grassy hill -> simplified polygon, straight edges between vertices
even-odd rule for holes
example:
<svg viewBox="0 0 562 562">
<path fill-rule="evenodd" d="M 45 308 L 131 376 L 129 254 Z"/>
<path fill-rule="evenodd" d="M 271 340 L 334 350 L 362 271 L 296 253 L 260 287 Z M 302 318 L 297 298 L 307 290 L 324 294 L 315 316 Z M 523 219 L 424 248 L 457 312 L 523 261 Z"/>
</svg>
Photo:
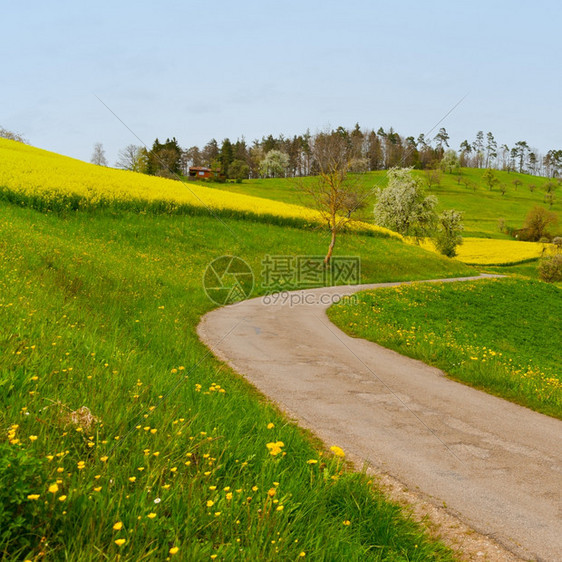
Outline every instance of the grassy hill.
<svg viewBox="0 0 562 562">
<path fill-rule="evenodd" d="M 329 241 L 326 232 L 270 215 L 257 221 L 256 201 L 249 221 L 239 212 L 211 213 L 223 203 L 214 198 L 217 206 L 202 212 L 193 201 L 178 208 L 166 189 L 177 189 L 177 184 L 147 177 L 142 187 L 144 199 L 126 190 L 139 176 L 111 171 L 18 147 L 23 156 L 2 167 L 4 199 L 0 201 L 0 443 L 0 551 L 4 558 L 97 560 L 106 557 L 126 560 L 181 559 L 297 559 L 303 556 L 318 560 L 451 560 L 451 554 L 391 504 L 362 475 L 346 471 L 343 460 L 294 426 L 240 377 L 215 360 L 197 338 L 195 328 L 201 315 L 215 306 L 206 296 L 201 282 L 208 263 L 222 255 L 239 255 L 251 266 L 257 280 L 255 295 L 266 291 L 259 281 L 265 255 L 323 255 Z M 473 273 L 466 266 L 406 244 L 382 232 L 345 233 L 338 242 L 337 254 L 361 256 L 364 282 L 458 276 Z M 158 194 L 159 203 L 147 207 L 151 187 Z M 88 180 L 87 189 L 79 185 L 81 174 Z M 250 203 L 237 197 L 235 205 Z"/>
<path fill-rule="evenodd" d="M 495 238 L 508 238 L 498 228 L 498 220 L 503 219 L 506 225 L 513 228 L 520 228 L 529 210 L 536 205 L 550 207 L 545 201 L 545 189 L 546 179 L 519 173 L 498 171 L 494 172 L 499 182 L 491 191 L 482 177 L 486 170 L 465 168 L 460 175 L 442 174 L 440 185 L 428 189 L 428 193 L 436 195 L 439 200 L 439 209 L 454 208 L 464 212 L 465 236 L 470 237 Z M 272 199 L 280 202 L 310 205 L 311 203 L 296 187 L 297 181 L 309 182 L 314 180 L 310 178 L 300 180 L 288 179 L 265 179 L 247 180 L 240 184 L 208 184 L 218 189 Z M 365 189 L 372 189 L 386 186 L 386 171 L 359 174 L 358 179 Z M 365 199 L 366 205 L 358 215 L 363 221 L 372 222 L 372 211 L 375 201 L 374 192 Z M 562 188 L 558 185 L 552 210 L 560 216 L 562 208 Z M 426 182 L 426 173 L 415 170 L 416 175 Z M 498 188 L 502 183 L 507 187 L 504 196 Z M 522 183 L 517 186 L 513 184 L 514 179 Z M 532 192 L 529 186 L 535 186 Z"/>
</svg>

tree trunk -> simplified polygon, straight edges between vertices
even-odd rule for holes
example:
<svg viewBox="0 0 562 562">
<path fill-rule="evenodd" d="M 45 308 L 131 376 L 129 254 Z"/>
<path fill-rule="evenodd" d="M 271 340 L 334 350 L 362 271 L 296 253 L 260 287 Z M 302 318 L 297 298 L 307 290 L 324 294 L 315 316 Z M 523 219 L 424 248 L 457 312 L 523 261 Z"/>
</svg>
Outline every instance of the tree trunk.
<svg viewBox="0 0 562 562">
<path fill-rule="evenodd" d="M 324 259 L 324 265 L 327 266 L 330 262 L 335 244 L 336 238 L 336 229 L 333 229 L 332 232 L 331 242 L 330 243 L 327 255 Z"/>
</svg>

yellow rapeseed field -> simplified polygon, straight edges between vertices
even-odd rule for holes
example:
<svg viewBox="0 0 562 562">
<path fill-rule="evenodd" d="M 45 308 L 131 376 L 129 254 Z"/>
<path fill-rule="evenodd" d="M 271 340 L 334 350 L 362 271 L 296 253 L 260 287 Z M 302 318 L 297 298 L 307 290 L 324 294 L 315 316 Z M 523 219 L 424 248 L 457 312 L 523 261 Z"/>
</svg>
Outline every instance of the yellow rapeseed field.
<svg viewBox="0 0 562 562">
<path fill-rule="evenodd" d="M 5 139 L 0 139 L 0 187 L 21 198 L 38 197 L 56 209 L 58 202 L 70 197 L 77 198 L 87 206 L 118 203 L 163 203 L 172 206 L 184 206 L 220 212 L 227 211 L 264 217 L 268 216 L 300 221 L 314 225 L 323 222 L 321 215 L 317 211 L 297 205 L 279 202 L 256 197 L 209 188 L 199 183 L 187 183 L 121 170 L 97 166 L 64 156 Z M 364 223 L 354 223 L 352 227 L 355 231 L 372 233 L 402 239 L 400 235 L 384 228 Z"/>
<path fill-rule="evenodd" d="M 463 243 L 457 247 L 457 259 L 467 264 L 476 265 L 505 265 L 519 263 L 539 258 L 549 252 L 549 245 L 537 242 L 525 242 L 513 240 L 497 239 L 469 238 L 464 238 Z M 420 244 L 423 248 L 433 251 L 437 251 L 430 240 L 426 240 Z"/>
</svg>

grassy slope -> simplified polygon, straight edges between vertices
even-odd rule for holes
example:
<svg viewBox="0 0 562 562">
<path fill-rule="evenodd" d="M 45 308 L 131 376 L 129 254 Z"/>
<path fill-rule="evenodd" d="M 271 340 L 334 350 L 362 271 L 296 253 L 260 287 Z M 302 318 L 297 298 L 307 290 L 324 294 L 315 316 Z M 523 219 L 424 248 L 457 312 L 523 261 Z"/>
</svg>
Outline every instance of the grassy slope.
<svg viewBox="0 0 562 562">
<path fill-rule="evenodd" d="M 497 186 L 491 192 L 481 179 L 485 170 L 471 169 L 462 169 L 462 178 L 474 182 L 477 186 L 475 191 L 458 182 L 455 175 L 443 174 L 441 184 L 428 190 L 439 198 L 439 209 L 452 208 L 465 212 L 464 219 L 466 230 L 465 235 L 470 236 L 499 238 L 507 237 L 498 231 L 498 219 L 503 218 L 508 226 L 520 229 L 528 211 L 535 205 L 547 206 L 544 202 L 544 192 L 543 185 L 547 179 L 517 173 L 495 172 L 498 179 L 508 187 L 504 197 Z M 308 204 L 301 193 L 295 188 L 296 180 L 290 179 L 259 179 L 246 181 L 241 184 L 210 184 L 219 189 L 243 193 L 290 203 Z M 362 185 L 369 189 L 386 185 L 386 172 L 371 172 L 358 177 Z M 372 222 L 372 209 L 376 198 L 372 195 L 366 198 L 367 206 L 357 215 L 364 220 Z M 559 214 L 562 208 L 560 190 L 559 186 L 555 195 L 556 201 L 551 209 Z M 517 178 L 523 183 L 516 189 L 512 182 Z M 414 172 L 421 178 L 425 181 L 424 172 Z M 529 189 L 530 184 L 537 186 L 533 193 Z M 305 182 L 313 180 L 304 177 Z"/>
<path fill-rule="evenodd" d="M 21 466 L 12 457 L 12 470 L 0 461 L 1 499 L 6 514 L 20 500 L 20 519 L 13 521 L 23 557 L 31 558 L 45 550 L 55 559 L 92 560 L 121 553 L 123 560 L 163 559 L 174 545 L 181 559 L 207 559 L 212 553 L 226 559 L 296 559 L 302 551 L 311 559 L 448 559 L 448 554 L 422 537 L 421 532 L 368 486 L 359 475 L 342 474 L 337 460 L 321 456 L 302 433 L 255 394 L 247 383 L 213 359 L 197 339 L 194 329 L 201 315 L 213 306 L 205 297 L 200 281 L 208 261 L 225 253 L 244 257 L 258 273 L 263 254 L 322 254 L 328 242 L 325 233 L 225 219 L 226 226 L 209 217 L 97 213 L 77 213 L 62 217 L 0 204 L 0 434 L 22 443 L 7 446 L 0 441 L 0 459 L 19 454 Z M 337 247 L 339 254 L 361 255 L 364 282 L 460 275 L 470 272 L 465 266 L 392 240 L 345 235 Z M 70 412 L 86 405 L 100 422 L 82 431 L 70 421 Z M 286 455 L 270 456 L 265 443 L 283 441 Z M 29 493 L 41 494 L 37 501 L 26 499 Z M 46 490 L 59 479 L 55 494 Z"/>
<path fill-rule="evenodd" d="M 559 336 L 562 331 L 562 294 L 558 288 L 541 282 L 517 279 L 480 281 L 476 283 L 421 285 L 360 293 L 360 306 L 335 305 L 329 311 L 330 318 L 350 334 L 371 340 L 409 356 L 417 358 L 441 368 L 456 379 L 537 410 L 562 419 L 562 382 L 560 342 Z"/>
</svg>

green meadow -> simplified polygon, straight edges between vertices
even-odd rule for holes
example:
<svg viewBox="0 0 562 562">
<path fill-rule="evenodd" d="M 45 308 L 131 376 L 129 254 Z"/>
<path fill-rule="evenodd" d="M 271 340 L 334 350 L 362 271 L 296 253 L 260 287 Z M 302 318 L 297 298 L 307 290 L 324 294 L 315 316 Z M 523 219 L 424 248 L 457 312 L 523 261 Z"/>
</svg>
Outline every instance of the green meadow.
<svg viewBox="0 0 562 562">
<path fill-rule="evenodd" d="M 549 415 L 562 419 L 562 382 L 560 340 L 562 329 L 562 301 L 560 288 L 530 279 L 510 278 L 458 283 L 420 284 L 358 293 L 359 303 L 352 307 L 344 303 L 332 306 L 329 310 L 329 317 L 347 333 L 379 343 L 384 346 L 442 369 L 452 378 Z M 519 269 L 530 267 L 526 264 Z"/>
<path fill-rule="evenodd" d="M 337 443 L 320 444 L 292 423 L 238 375 L 213 358 L 194 332 L 201 316 L 215 306 L 207 299 L 201 283 L 209 261 L 227 253 L 245 258 L 258 277 L 265 254 L 324 255 L 328 240 L 327 233 L 233 219 L 110 210 L 65 213 L 41 212 L 3 202 L 0 206 L 0 465 L 0 552 L 3 559 L 96 560 L 212 559 L 227 560 L 451 560 L 453 554 L 434 540 L 402 510 L 389 502 L 364 475 L 349 470 L 344 460 L 328 449 Z M 364 282 L 459 276 L 474 273 L 469 267 L 391 239 L 347 234 L 339 238 L 338 254 L 361 256 Z M 258 281 L 254 296 L 264 291 Z"/>
<path fill-rule="evenodd" d="M 481 169 L 463 168 L 460 174 L 442 173 L 439 185 L 434 185 L 426 192 L 436 195 L 439 201 L 439 210 L 452 208 L 464 212 L 465 236 L 492 238 L 509 238 L 497 228 L 499 221 L 503 220 L 506 226 L 517 229 L 521 227 L 529 210 L 535 206 L 544 206 L 560 215 L 562 208 L 562 188 L 555 181 L 554 202 L 551 208 L 549 203 L 545 201 L 545 186 L 548 179 L 514 172 L 493 171 L 499 183 L 490 190 L 483 178 L 485 171 Z M 208 184 L 219 189 L 243 193 L 285 202 L 310 206 L 311 202 L 298 188 L 299 183 L 313 182 L 315 178 L 266 179 L 246 180 L 242 183 Z M 364 201 L 366 205 L 357 213 L 357 217 L 368 222 L 373 222 L 372 213 L 375 201 L 374 189 L 386 186 L 386 171 L 358 174 L 356 178 L 366 194 Z M 427 184 L 427 175 L 419 170 L 413 173 Z M 505 195 L 500 190 L 500 184 L 505 185 Z M 514 185 L 514 180 L 521 183 Z"/>
</svg>

